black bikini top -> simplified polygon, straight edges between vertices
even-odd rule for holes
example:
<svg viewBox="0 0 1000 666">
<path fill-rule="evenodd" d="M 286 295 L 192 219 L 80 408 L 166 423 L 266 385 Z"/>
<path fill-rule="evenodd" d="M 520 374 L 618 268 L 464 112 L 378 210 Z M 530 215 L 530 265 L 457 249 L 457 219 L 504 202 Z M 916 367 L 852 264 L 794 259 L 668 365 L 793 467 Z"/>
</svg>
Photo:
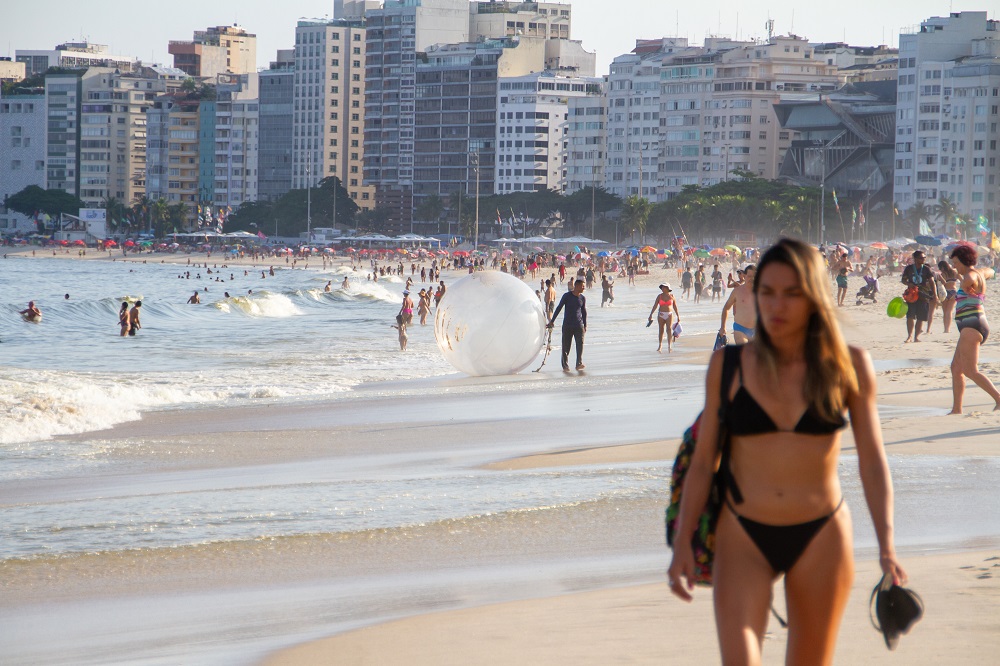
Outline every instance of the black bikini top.
<svg viewBox="0 0 1000 666">
<path fill-rule="evenodd" d="M 781 432 L 822 435 L 831 434 L 847 426 L 847 421 L 841 416 L 834 422 L 829 421 L 816 414 L 810 405 L 791 431 L 779 429 L 771 418 L 745 388 L 742 379 L 742 360 L 740 356 L 739 369 L 739 387 L 729 405 L 726 415 L 727 425 L 731 434 L 739 436 Z"/>
</svg>

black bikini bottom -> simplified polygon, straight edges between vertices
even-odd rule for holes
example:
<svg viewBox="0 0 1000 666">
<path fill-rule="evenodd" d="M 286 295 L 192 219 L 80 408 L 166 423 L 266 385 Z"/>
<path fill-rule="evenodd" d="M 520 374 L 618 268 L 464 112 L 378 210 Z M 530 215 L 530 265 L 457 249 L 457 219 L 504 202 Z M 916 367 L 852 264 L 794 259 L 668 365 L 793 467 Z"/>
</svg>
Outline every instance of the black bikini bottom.
<svg viewBox="0 0 1000 666">
<path fill-rule="evenodd" d="M 843 497 L 831 513 L 815 520 L 799 524 L 776 526 L 762 523 L 740 516 L 727 497 L 726 504 L 736 517 L 746 533 L 777 574 L 786 573 L 796 563 L 818 531 L 833 517 L 843 503 Z"/>
</svg>

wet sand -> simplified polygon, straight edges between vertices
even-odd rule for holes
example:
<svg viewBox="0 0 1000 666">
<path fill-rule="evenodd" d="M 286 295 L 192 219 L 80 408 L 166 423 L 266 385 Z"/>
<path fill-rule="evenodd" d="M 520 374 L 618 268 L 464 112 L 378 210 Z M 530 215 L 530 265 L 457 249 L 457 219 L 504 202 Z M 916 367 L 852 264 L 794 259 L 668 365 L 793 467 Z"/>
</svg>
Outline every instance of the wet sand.
<svg viewBox="0 0 1000 666">
<path fill-rule="evenodd" d="M 313 535 L 239 543 L 52 559 L 27 565 L 9 562 L 0 568 L 0 620 L 21 651 L 11 663 L 112 663 L 127 659 L 170 664 L 181 649 L 185 663 L 255 663 L 271 652 L 274 664 L 353 663 L 447 664 L 490 663 L 713 663 L 717 658 L 709 597 L 703 593 L 690 607 L 670 598 L 661 578 L 669 557 L 662 538 L 662 496 L 556 508 L 344 535 Z M 583 377 L 549 370 L 512 378 L 473 379 L 456 375 L 393 386 L 391 405 L 378 385 L 367 386 L 348 401 L 151 413 L 109 431 L 62 439 L 72 442 L 102 440 L 120 472 L 96 480 L 83 478 L 13 483 L 0 491 L 0 505 L 49 498 L 136 492 L 153 483 L 176 489 L 258 483 L 282 477 L 322 479 L 361 457 L 431 467 L 442 462 L 498 472 L 637 464 L 669 468 L 680 433 L 700 408 L 701 378 L 711 340 L 706 335 L 686 337 L 671 358 L 651 358 L 652 347 L 622 349 L 611 341 L 588 347 L 588 370 Z M 884 436 L 889 455 L 994 457 L 1000 453 L 1000 417 L 981 390 L 968 388 L 964 416 L 946 417 L 952 395 L 947 367 L 957 336 L 936 330 L 917 345 L 903 345 L 905 322 L 886 318 L 883 304 L 844 308 L 847 338 L 870 349 L 876 364 Z M 1000 533 L 956 543 L 943 542 L 903 556 L 914 586 L 924 596 L 929 612 L 893 657 L 903 663 L 989 663 L 1000 645 L 997 615 Z M 877 576 L 869 553 L 863 553 L 839 646 L 837 664 L 885 659 L 880 637 L 868 624 L 866 603 Z M 1000 381 L 1000 351 L 990 344 L 983 349 L 983 371 Z M 765 651 L 766 663 L 781 663 L 783 633 L 774 627 Z M 663 272 L 639 278 L 640 289 L 653 295 Z M 955 516 L 975 534 L 975 513 Z M 44 628 L 56 625 L 63 628 L 57 637 Z"/>
</svg>

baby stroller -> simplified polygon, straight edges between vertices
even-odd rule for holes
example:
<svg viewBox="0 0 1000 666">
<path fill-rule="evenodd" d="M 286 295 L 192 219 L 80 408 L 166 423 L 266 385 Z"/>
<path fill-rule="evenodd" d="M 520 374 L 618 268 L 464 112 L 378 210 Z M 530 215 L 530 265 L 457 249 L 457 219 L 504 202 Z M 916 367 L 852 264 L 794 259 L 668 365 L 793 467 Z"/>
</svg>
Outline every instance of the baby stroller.
<svg viewBox="0 0 1000 666">
<path fill-rule="evenodd" d="M 857 300 L 856 305 L 862 305 L 862 299 L 868 299 L 875 303 L 877 302 L 876 294 L 879 292 L 879 287 L 878 278 L 868 275 L 864 275 L 865 285 L 860 288 L 856 295 Z"/>
</svg>

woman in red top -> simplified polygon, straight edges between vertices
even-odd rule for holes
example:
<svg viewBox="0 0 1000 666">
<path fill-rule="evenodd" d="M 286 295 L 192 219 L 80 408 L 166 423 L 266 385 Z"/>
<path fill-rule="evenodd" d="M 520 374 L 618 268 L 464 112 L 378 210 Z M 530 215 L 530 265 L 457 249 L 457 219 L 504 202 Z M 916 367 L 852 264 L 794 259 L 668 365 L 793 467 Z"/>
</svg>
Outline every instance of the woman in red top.
<svg viewBox="0 0 1000 666">
<path fill-rule="evenodd" d="M 668 352 L 672 351 L 674 314 L 678 324 L 680 320 L 675 299 L 668 284 L 659 284 L 661 293 L 657 296 L 649 315 L 647 326 L 652 323 L 654 312 L 659 308 L 658 321 L 658 352 L 662 351 L 662 346 L 665 328 L 668 332 L 667 338 Z"/>
</svg>

